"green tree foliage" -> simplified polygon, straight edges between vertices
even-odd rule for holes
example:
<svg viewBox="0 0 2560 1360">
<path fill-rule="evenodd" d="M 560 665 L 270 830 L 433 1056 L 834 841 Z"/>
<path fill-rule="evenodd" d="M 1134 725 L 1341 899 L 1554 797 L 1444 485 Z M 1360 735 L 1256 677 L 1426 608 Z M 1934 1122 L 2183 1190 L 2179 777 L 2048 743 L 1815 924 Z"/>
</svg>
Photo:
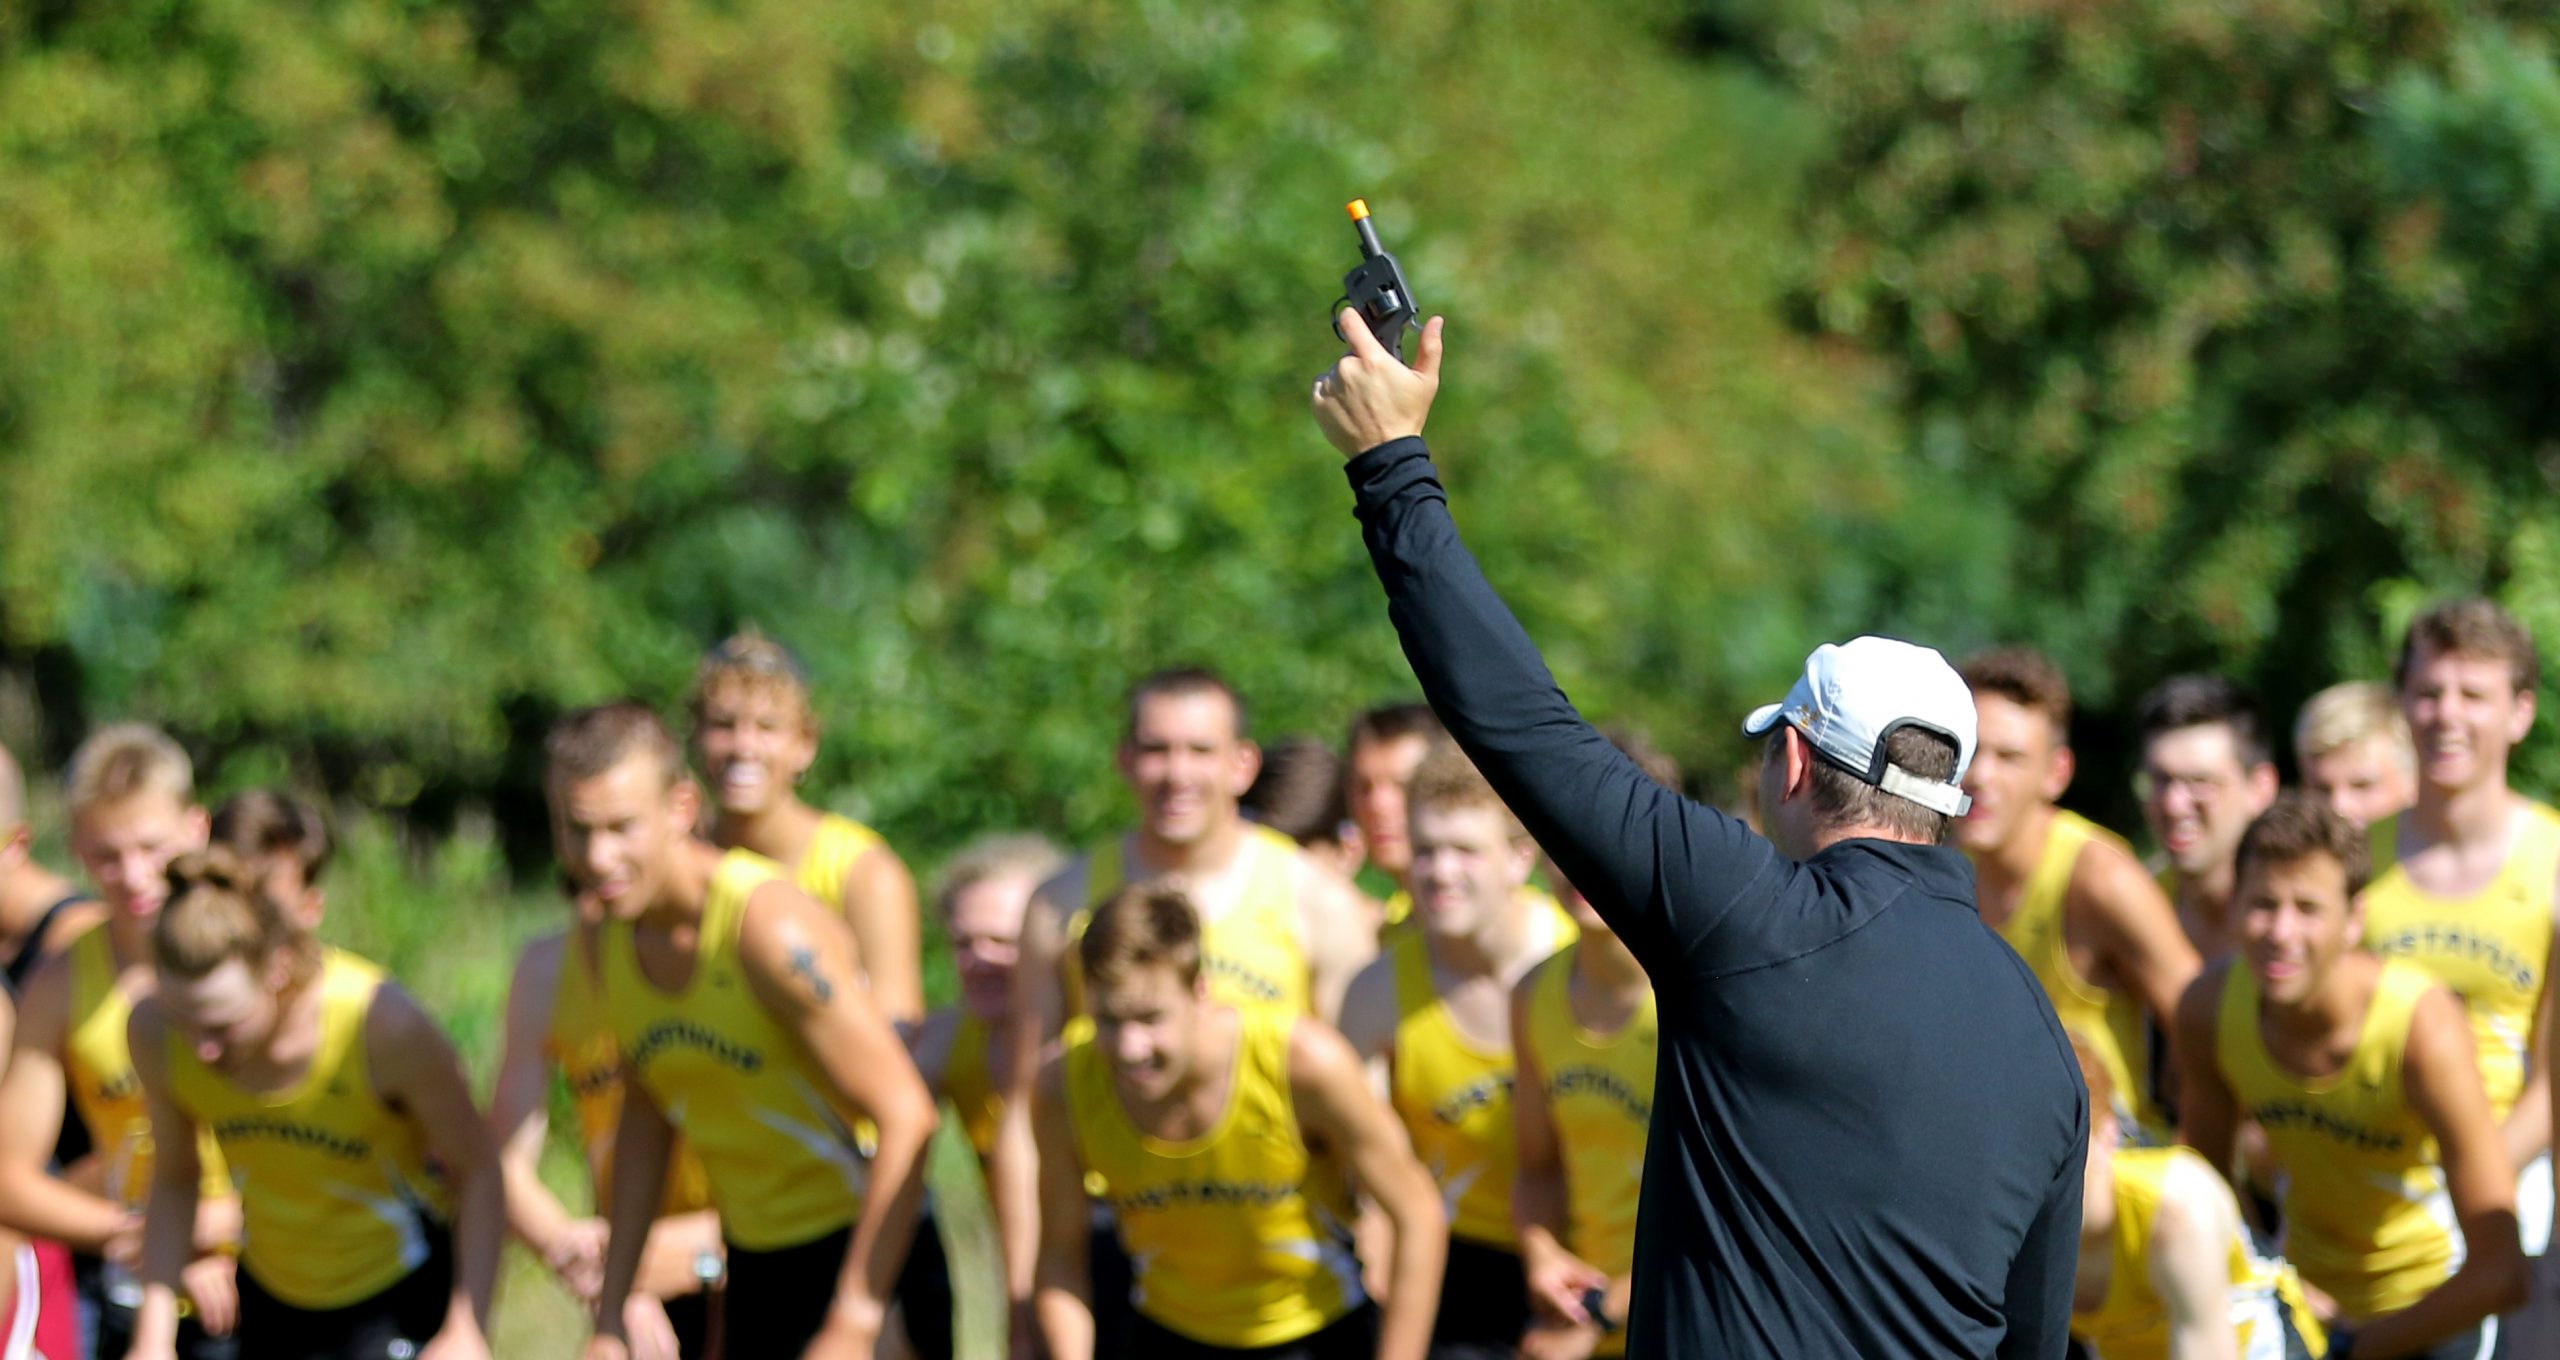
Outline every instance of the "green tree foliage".
<svg viewBox="0 0 2560 1360">
<path fill-rule="evenodd" d="M 2426 596 L 2493 588 L 2553 639 L 2555 440 L 2560 414 L 2551 401 L 2560 94 L 2548 44 L 2518 28 L 2539 7 L 2451 0 L 2151 0 L 2111 5 L 1932 0 L 1913 4 L 1826 4 L 1788 48 L 1836 135 L 1807 203 L 1819 259 L 1804 298 L 1814 328 L 1875 346 L 1897 363 L 1907 456 L 1942 490 L 1913 497 L 1923 545 L 1950 520 L 1964 524 L 1975 550 L 1949 571 L 1914 571 L 1899 606 L 1947 635 L 2023 637 L 2052 648 L 2099 703 L 2123 706 L 2170 669 L 2220 667 L 2256 683 L 2277 711 L 2341 675 L 2380 673 L 2403 620 Z"/>
<path fill-rule="evenodd" d="M 1439 421 L 1469 528 L 1583 699 L 1699 749 L 1832 623 L 1814 611 L 1865 589 L 1858 559 L 1803 548 L 1808 521 L 1851 535 L 1893 507 L 1898 487 L 1865 422 L 1873 362 L 1791 333 L 1772 304 L 1799 266 L 1787 213 L 1816 132 L 1801 103 L 1766 75 L 1685 52 L 1679 6 L 1002 4 L 814 6 L 781 0 L 322 0 L 107 4 L 44 0 L 0 9 L 0 666 L 36 674 L 61 748 L 84 719 L 159 716 L 236 770 L 287 771 L 395 810 L 531 791 L 530 738 L 560 707 L 629 691 L 672 702 L 707 639 L 751 619 L 807 655 L 830 727 L 824 776 L 901 838 L 930 848 L 998 822 L 1086 832 L 1115 814 L 1106 758 L 1120 686 L 1149 665 L 1208 656 L 1231 668 L 1275 728 L 1335 728 L 1351 705 L 1409 691 L 1328 455 L 1304 418 L 1304 385 L 1333 353 L 1322 309 L 1353 250 L 1338 204 L 1365 192 L 1429 301 L 1452 312 L 1451 398 Z"/>
</svg>

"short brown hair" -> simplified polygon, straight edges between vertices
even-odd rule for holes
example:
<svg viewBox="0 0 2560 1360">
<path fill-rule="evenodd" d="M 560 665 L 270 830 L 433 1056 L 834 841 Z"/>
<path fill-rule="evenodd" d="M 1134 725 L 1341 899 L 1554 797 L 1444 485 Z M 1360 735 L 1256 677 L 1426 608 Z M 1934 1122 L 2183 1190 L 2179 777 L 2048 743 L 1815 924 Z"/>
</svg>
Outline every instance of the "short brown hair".
<svg viewBox="0 0 2560 1360">
<path fill-rule="evenodd" d="M 2256 700 L 2236 683 L 2220 675 L 2198 673 L 2174 676 L 2159 683 L 2143 697 L 2137 711 L 2137 736 L 2146 755 L 2151 741 L 2162 734 L 2197 727 L 2219 725 L 2228 730 L 2238 763 L 2246 770 L 2270 763 L 2271 755 L 2265 721 Z"/>
<path fill-rule="evenodd" d="M 1342 772 L 1343 762 L 1330 747 L 1313 737 L 1295 736 L 1282 739 L 1265 748 L 1259 772 L 1239 803 L 1251 819 L 1301 844 L 1338 842 L 1348 811 Z"/>
<path fill-rule="evenodd" d="M 1234 735 L 1239 740 L 1245 739 L 1249 730 L 1247 709 L 1243 696 L 1215 669 L 1205 665 L 1183 665 L 1151 672 L 1132 684 L 1126 693 L 1124 737 L 1134 736 L 1140 708 L 1149 699 L 1159 697 L 1184 697 L 1207 693 L 1222 694 L 1230 704 L 1234 717 Z"/>
<path fill-rule="evenodd" d="M 1186 988 L 1196 985 L 1202 972 L 1200 929 L 1196 913 L 1186 894 L 1178 887 L 1159 882 L 1126 886 L 1093 911 L 1078 946 L 1082 971 L 1090 989 L 1115 986 L 1139 969 L 1168 967 L 1174 970 Z"/>
<path fill-rule="evenodd" d="M 2506 610 L 2486 598 L 2475 597 L 2441 602 L 2421 613 L 2409 624 L 2395 669 L 2395 683 L 2405 689 L 2420 646 L 2440 655 L 2460 655 L 2506 661 L 2512 686 L 2518 693 L 2536 689 L 2539 679 L 2539 655 L 2529 631 Z"/>
<path fill-rule="evenodd" d="M 154 924 L 154 955 L 161 970 L 184 979 L 201 979 L 235 958 L 255 969 L 280 950 L 293 955 L 295 981 L 304 981 L 317 972 L 321 956 L 315 938 L 282 907 L 267 896 L 252 865 L 220 845 L 178 856 L 169 866 L 170 896 Z"/>
<path fill-rule="evenodd" d="M 659 762 L 667 788 L 682 778 L 685 768 L 682 750 L 668 727 L 651 706 L 627 699 L 580 709 L 556 721 L 545 741 L 545 783 L 566 783 L 595 778 L 613 769 L 633 754 L 645 754 Z"/>
<path fill-rule="evenodd" d="M 2362 891 L 2372 877 L 2366 834 L 2322 801 L 2298 790 L 2284 793 L 2250 824 L 2239 844 L 2235 858 L 2235 873 L 2244 874 L 2252 863 L 2294 864 L 2315 855 L 2326 855 L 2341 865 L 2350 897 Z"/>
<path fill-rule="evenodd" d="M 316 886 L 333 855 L 334 843 L 326 820 L 317 809 L 281 791 L 261 788 L 243 791 L 226 800 L 212 815 L 210 842 L 225 847 L 245 861 L 254 861 L 289 853 L 300 863 L 304 884 Z"/>
<path fill-rule="evenodd" d="M 1406 791 L 1408 817 L 1426 808 L 1460 810 L 1488 808 L 1498 813 L 1509 837 L 1515 840 L 1525 838 L 1526 830 L 1479 770 L 1455 743 L 1444 740 L 1432 746 L 1416 769 Z"/>
<path fill-rule="evenodd" d="M 1346 746 L 1353 751 L 1366 744 L 1379 744 L 1417 737 L 1434 744 L 1447 738 L 1445 728 L 1434 711 L 1425 702 L 1409 701 L 1370 708 L 1356 716 L 1349 729 Z"/>
<path fill-rule="evenodd" d="M 769 638 L 751 624 L 706 651 L 698 663 L 686 703 L 688 715 L 699 724 L 705 704 L 716 691 L 735 687 L 752 694 L 774 695 L 797 714 L 807 734 L 816 735 L 819 725 L 805 671 L 789 648 Z"/>
<path fill-rule="evenodd" d="M 2302 761 L 2329 754 L 2371 737 L 2383 736 L 2392 742 L 2404 764 L 2414 762 L 2412 739 L 2404 714 L 2390 689 L 2370 681 L 2348 681 L 2326 688 L 2308 699 L 2298 714 L 2293 736 L 2296 759 Z"/>
<path fill-rule="evenodd" d="M 1959 675 L 1978 698 L 1988 692 L 2048 717 L 2057 742 L 2067 742 L 2073 704 L 2068 683 L 2060 668 L 2039 650 L 2023 645 L 2007 645 L 1979 651 L 1966 658 L 1958 668 Z"/>
<path fill-rule="evenodd" d="M 1065 865 L 1065 856 L 1052 842 L 1037 834 L 1013 833 L 983 837 L 965 846 L 945 864 L 936 879 L 932 897 L 938 913 L 947 917 L 958 894 L 979 883 L 1001 877 L 1027 877 L 1036 885 L 1056 875 Z"/>
<path fill-rule="evenodd" d="M 181 746 L 161 730 L 144 724 L 127 723 L 108 726 L 93 733 L 75 751 L 68 771 L 66 802 L 73 817 L 101 804 L 116 803 L 145 791 L 162 792 L 182 805 L 193 803 L 193 764 Z"/>
<path fill-rule="evenodd" d="M 1952 826 L 1949 817 L 1871 784 L 1822 755 L 1807 738 L 1806 745 L 1812 761 L 1809 806 L 1817 824 L 1826 828 L 1876 827 L 1898 837 L 1929 844 L 1944 844 Z M 1883 739 L 1887 761 L 1925 782 L 1954 783 L 1958 754 L 1956 744 L 1943 735 L 1907 724 Z M 1764 758 L 1777 759 L 1778 745 L 1771 743 Z"/>
</svg>

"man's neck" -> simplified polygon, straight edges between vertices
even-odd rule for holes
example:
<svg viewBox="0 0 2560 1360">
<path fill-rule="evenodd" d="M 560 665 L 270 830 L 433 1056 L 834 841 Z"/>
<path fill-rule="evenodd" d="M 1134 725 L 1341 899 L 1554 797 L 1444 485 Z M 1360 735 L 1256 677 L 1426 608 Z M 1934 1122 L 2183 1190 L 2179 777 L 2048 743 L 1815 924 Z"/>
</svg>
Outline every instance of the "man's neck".
<svg viewBox="0 0 2560 1360">
<path fill-rule="evenodd" d="M 2191 933 L 2200 933 L 2212 936 L 2217 949 L 2207 951 L 2204 940 L 2193 941 L 2208 957 L 2229 947 L 2229 907 L 2236 885 L 2236 867 L 2227 861 L 2219 863 L 2205 874 L 2190 876 L 2180 873 L 2174 875 L 2175 888 L 2174 903 L 2181 921 L 2190 925 Z"/>
<path fill-rule="evenodd" d="M 1181 874 L 1197 879 L 1214 877 L 1232 865 L 1244 842 L 1243 821 L 1232 813 L 1199 838 L 1184 842 L 1169 842 L 1156 836 L 1141 824 L 1132 837 L 1134 851 L 1131 877 Z"/>
<path fill-rule="evenodd" d="M 2450 845 L 2459 848 L 2478 848 L 2501 844 L 2509 832 L 2516 798 L 2507 785 L 2502 766 L 2496 778 L 2483 780 L 2467 788 L 2446 790 L 2422 783 L 2417 800 L 2410 809 L 2400 846 L 2405 851 L 2421 846 Z"/>
<path fill-rule="evenodd" d="M 704 909 L 712 879 L 724 852 L 712 846 L 688 839 L 670 858 L 665 875 L 652 901 L 641 905 L 626 918 L 655 930 L 672 930 L 699 922 Z M 615 916 L 623 914 L 608 908 Z"/>
<path fill-rule="evenodd" d="M 773 806 L 752 814 L 720 813 L 715 820 L 711 839 L 723 848 L 743 848 L 791 868 L 801 854 L 821 815 L 795 796 L 787 794 Z"/>
<path fill-rule="evenodd" d="M 2055 805 L 2041 803 L 2022 815 L 2018 825 L 2002 844 L 1982 854 L 1968 856 L 1973 862 L 1977 885 L 1982 895 L 1989 896 L 2009 892 L 2025 882 L 2034 872 L 2044 853 L 2056 815 Z"/>
<path fill-rule="evenodd" d="M 112 906 L 106 924 L 107 937 L 113 961 L 119 973 L 138 969 L 148 973 L 150 936 L 157 917 L 143 918 L 120 906 Z"/>
<path fill-rule="evenodd" d="M 1918 846 L 1939 846 L 1941 841 L 1915 836 L 1874 823 L 1822 828 L 1813 832 L 1799 862 L 1815 857 L 1832 846 L 1851 840 L 1873 840 Z"/>
</svg>

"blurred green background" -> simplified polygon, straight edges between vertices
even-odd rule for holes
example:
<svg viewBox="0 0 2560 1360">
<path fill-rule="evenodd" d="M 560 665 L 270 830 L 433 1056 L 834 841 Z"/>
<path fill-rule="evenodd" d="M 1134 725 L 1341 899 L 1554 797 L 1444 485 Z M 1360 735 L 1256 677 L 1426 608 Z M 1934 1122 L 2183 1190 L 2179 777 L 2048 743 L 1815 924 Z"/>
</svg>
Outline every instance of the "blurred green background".
<svg viewBox="0 0 2560 1360">
<path fill-rule="evenodd" d="M 2560 638 L 2560 51 L 2546 6 L 2434 0 L 1659 0 L 1221 6 L 1075 0 L 812 6 L 795 0 L 0 0 L 0 739 L 42 770 L 103 719 L 163 721 L 199 755 L 210 791 L 280 781 L 331 801 L 359 844 L 335 890 L 348 930 L 421 981 L 475 1052 L 492 1044 L 506 944 L 547 920 L 534 738 L 563 707 L 628 693 L 672 706 L 706 642 L 751 620 L 804 655 L 829 729 L 813 788 L 884 830 L 922 872 L 974 832 L 1022 825 L 1082 839 L 1124 815 L 1107 760 L 1120 688 L 1141 670 L 1205 657 L 1238 678 L 1263 732 L 1337 733 L 1353 708 L 1412 692 L 1304 388 L 1335 351 L 1324 309 L 1355 253 L 1340 204 L 1365 195 L 1428 305 L 1451 318 L 1446 394 L 1432 427 L 1468 536 L 1586 710 L 1650 730 L 1717 794 L 1742 754 L 1731 724 L 1822 640 L 1888 630 L 1958 652 L 2009 639 L 2048 647 L 2082 693 L 2080 806 L 2130 830 L 2128 710 L 2173 671 L 2223 669 L 2261 693 L 2280 729 L 2311 690 L 2385 669 L 2400 620 L 2437 593 L 2487 591 Z M 2560 748 L 2536 738 L 2522 780 L 2560 785 Z"/>
</svg>

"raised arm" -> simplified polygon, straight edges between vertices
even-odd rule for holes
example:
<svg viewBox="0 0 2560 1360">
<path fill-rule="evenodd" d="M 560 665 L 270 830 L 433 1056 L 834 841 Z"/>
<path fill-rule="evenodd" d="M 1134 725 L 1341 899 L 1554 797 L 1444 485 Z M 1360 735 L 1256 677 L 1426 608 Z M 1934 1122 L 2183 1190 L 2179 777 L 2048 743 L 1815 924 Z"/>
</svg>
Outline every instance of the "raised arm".
<svg viewBox="0 0 2560 1360">
<path fill-rule="evenodd" d="M 454 1235 L 455 1271 L 444 1322 L 420 1357 L 487 1357 L 489 1316 L 505 1224 L 504 1193 L 494 1140 L 473 1100 L 458 1057 L 441 1028 L 397 984 L 386 982 L 377 989 L 366 1016 L 364 1041 L 377 1095 L 416 1124 L 427 1149 L 457 1189 Z"/>
<path fill-rule="evenodd" d="M 1410 370 L 1346 317 L 1352 349 L 1315 387 L 1317 423 L 1346 456 L 1364 535 L 1407 658 L 1434 710 L 1503 799 L 1655 977 L 1667 985 L 1692 972 L 1695 950 L 1728 914 L 1774 889 L 1786 867 L 1771 847 L 1740 823 L 1656 785 L 1581 716 L 1557 687 L 1535 648 L 1459 539 L 1440 484 L 1419 436 L 1437 387 L 1443 325 L 1436 317 L 1427 326 Z"/>
<path fill-rule="evenodd" d="M 2451 992 L 2437 987 L 2422 997 L 2412 1016 L 2402 1068 L 2406 1098 L 2437 1139 L 2465 1259 L 2453 1275 L 2405 1310 L 2378 1318 L 2358 1331 L 2354 1354 L 2363 1360 L 2415 1355 L 2527 1300 L 2529 1274 L 2519 1241 L 2513 1194 L 2514 1179 L 2479 1075 L 2467 1012 Z"/>
<path fill-rule="evenodd" d="M 776 881 L 760 886 L 749 900 L 740 932 L 740 958 L 748 985 L 766 1009 L 794 1031 L 819 1064 L 845 1110 L 869 1118 L 878 1132 L 867 1189 L 835 1289 L 835 1297 L 821 1341 L 868 1350 L 876 1341 L 915 1229 L 923 1199 L 922 1152 L 937 1123 L 935 1106 L 896 1032 L 856 979 L 851 933 L 839 918 L 787 883 Z"/>
<path fill-rule="evenodd" d="M 1368 1085 L 1361 1062 L 1341 1036 L 1316 1021 L 1301 1019 L 1291 1031 L 1288 1078 L 1305 1139 L 1335 1155 L 1393 1226 L 1388 1290 L 1378 1331 L 1378 1360 L 1423 1360 L 1430 1339 L 1446 1256 L 1446 1220 L 1439 1189 L 1415 1156 L 1401 1124 Z"/>
</svg>

